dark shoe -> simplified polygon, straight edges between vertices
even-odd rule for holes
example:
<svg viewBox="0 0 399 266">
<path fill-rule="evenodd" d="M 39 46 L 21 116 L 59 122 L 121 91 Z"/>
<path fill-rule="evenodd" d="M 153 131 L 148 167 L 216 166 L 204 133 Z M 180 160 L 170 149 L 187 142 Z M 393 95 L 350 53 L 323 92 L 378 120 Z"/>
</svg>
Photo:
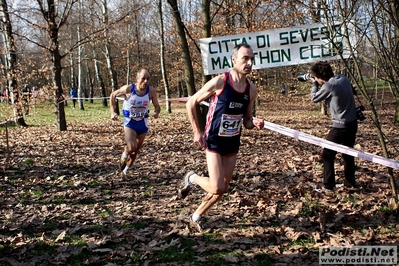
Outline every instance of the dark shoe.
<svg viewBox="0 0 399 266">
<path fill-rule="evenodd" d="M 184 176 L 183 181 L 183 188 L 178 190 L 178 194 L 179 198 L 183 199 L 188 196 L 189 192 L 190 192 L 194 185 L 195 184 L 190 183 L 189 179 L 191 175 L 195 174 L 195 172 L 191 171 Z"/>
<path fill-rule="evenodd" d="M 204 224 L 202 220 L 203 219 L 197 220 L 199 221 L 195 221 L 192 219 L 192 215 L 190 215 L 189 218 L 191 224 L 197 228 L 199 232 L 203 232 L 205 229 Z"/>
<path fill-rule="evenodd" d="M 356 183 L 352 183 L 345 180 L 344 181 L 344 186 L 348 188 L 352 188 L 356 189 L 361 187 Z"/>
<path fill-rule="evenodd" d="M 321 189 L 320 192 L 326 195 L 333 195 L 334 193 L 334 189 L 332 189 L 324 187 L 324 188 Z"/>
</svg>

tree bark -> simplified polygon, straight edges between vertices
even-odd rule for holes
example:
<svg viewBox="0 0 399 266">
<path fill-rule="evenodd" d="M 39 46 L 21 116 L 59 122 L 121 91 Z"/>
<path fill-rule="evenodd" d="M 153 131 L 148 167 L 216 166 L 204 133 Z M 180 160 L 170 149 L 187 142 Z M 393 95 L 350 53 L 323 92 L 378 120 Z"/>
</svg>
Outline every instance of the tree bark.
<svg viewBox="0 0 399 266">
<path fill-rule="evenodd" d="M 103 106 L 106 107 L 108 106 L 106 97 L 107 97 L 104 83 L 99 69 L 97 57 L 97 54 L 94 48 L 93 49 L 94 65 L 95 71 L 95 75 L 100 88 L 100 92 L 102 99 Z"/>
<path fill-rule="evenodd" d="M 158 0 L 159 21 L 160 39 L 161 39 L 160 44 L 160 58 L 161 68 L 162 78 L 164 86 L 166 105 L 166 110 L 169 114 L 172 112 L 170 100 L 169 102 L 169 84 L 167 76 L 167 72 L 165 64 L 165 55 L 164 34 L 163 14 L 162 7 L 162 0 Z"/>
<path fill-rule="evenodd" d="M 196 92 L 194 80 L 194 73 L 187 38 L 185 33 L 185 29 L 176 0 L 168 0 L 168 2 L 172 8 L 172 12 L 174 20 L 174 23 L 178 32 L 179 39 L 182 50 L 182 55 L 185 68 L 185 80 L 187 88 L 188 96 L 192 95 Z M 199 127 L 203 130 L 205 127 L 205 118 L 200 105 L 197 105 L 198 121 Z"/>
<path fill-rule="evenodd" d="M 15 42 L 14 40 L 11 22 L 9 16 L 7 4 L 7 0 L 0 0 L 0 6 L 1 20 L 3 25 L 2 30 L 5 37 L 6 53 L 6 64 L 7 82 L 9 95 L 14 106 L 14 115 L 18 124 L 22 126 L 28 126 L 25 121 L 22 112 L 22 108 L 20 102 L 20 96 L 18 91 L 17 80 L 17 62 Z"/>
</svg>

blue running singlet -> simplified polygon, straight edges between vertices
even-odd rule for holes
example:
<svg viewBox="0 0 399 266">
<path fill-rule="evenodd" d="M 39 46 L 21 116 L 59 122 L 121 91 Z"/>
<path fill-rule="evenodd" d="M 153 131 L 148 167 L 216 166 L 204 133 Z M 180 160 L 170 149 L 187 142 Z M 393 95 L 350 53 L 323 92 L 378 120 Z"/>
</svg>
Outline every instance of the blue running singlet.
<svg viewBox="0 0 399 266">
<path fill-rule="evenodd" d="M 218 153 L 222 155 L 232 155 L 237 154 L 239 149 L 242 126 L 242 118 L 248 107 L 250 100 L 250 85 L 247 79 L 244 92 L 239 92 L 235 90 L 232 84 L 231 76 L 229 72 L 224 72 L 224 88 L 217 96 L 216 94 L 211 97 L 209 109 L 207 116 L 206 124 L 204 132 L 204 136 L 206 141 L 206 149 L 209 151 Z"/>
<path fill-rule="evenodd" d="M 131 94 L 128 99 L 124 100 L 122 109 L 123 117 L 123 122 L 124 126 L 132 129 L 139 135 L 144 134 L 148 132 L 148 112 L 150 100 L 149 92 L 151 87 L 147 86 L 147 87 L 144 95 L 140 96 L 136 94 L 136 88 L 134 82 L 131 86 Z"/>
</svg>

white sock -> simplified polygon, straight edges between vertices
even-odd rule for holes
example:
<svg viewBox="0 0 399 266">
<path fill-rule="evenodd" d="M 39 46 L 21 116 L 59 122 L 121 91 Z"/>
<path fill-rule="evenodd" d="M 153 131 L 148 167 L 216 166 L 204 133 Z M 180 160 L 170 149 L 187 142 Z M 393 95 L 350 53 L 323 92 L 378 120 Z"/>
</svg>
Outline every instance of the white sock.
<svg viewBox="0 0 399 266">
<path fill-rule="evenodd" d="M 197 174 L 192 174 L 189 178 L 189 182 L 194 185 L 195 184 L 194 179 L 194 178 L 196 175 Z"/>
<path fill-rule="evenodd" d="M 128 169 L 129 171 L 129 167 L 127 166 L 126 165 L 123 171 L 123 172 L 126 176 Z"/>
<path fill-rule="evenodd" d="M 193 221 L 197 221 L 201 219 L 201 216 L 195 213 L 192 214 L 192 219 Z"/>
<path fill-rule="evenodd" d="M 123 160 L 124 159 L 128 158 L 128 155 L 123 152 L 122 155 Z"/>
</svg>

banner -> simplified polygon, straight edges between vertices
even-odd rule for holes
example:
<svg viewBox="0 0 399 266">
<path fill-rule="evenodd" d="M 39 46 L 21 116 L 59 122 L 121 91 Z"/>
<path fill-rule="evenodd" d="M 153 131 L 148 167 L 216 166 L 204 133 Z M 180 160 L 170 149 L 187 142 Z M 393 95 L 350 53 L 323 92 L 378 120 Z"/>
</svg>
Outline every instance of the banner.
<svg viewBox="0 0 399 266">
<path fill-rule="evenodd" d="M 337 23 L 330 27 L 322 24 L 316 24 L 304 25 L 295 27 L 274 29 L 257 32 L 252 32 L 241 34 L 200 39 L 201 54 L 204 73 L 205 75 L 218 74 L 229 70 L 233 65 L 231 58 L 232 49 L 238 44 L 245 43 L 250 44 L 254 52 L 254 60 L 253 69 L 258 69 L 310 63 L 320 60 L 335 60 L 341 58 L 338 52 L 342 52 L 343 58 L 347 58 L 351 55 L 348 50 L 349 44 L 344 36 L 344 32 L 341 23 Z M 352 44 L 355 33 L 350 33 L 351 41 Z"/>
</svg>

